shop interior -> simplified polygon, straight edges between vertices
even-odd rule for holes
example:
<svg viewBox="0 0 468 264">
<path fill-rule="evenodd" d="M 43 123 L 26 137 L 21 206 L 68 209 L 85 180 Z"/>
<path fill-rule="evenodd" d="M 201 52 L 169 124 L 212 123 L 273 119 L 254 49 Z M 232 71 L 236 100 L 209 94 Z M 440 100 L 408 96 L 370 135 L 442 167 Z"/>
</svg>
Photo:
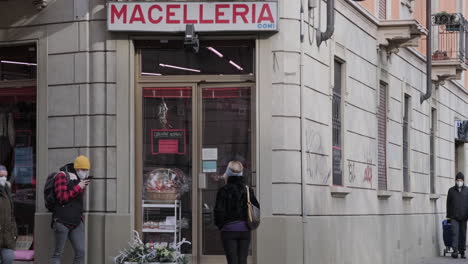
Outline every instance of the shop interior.
<svg viewBox="0 0 468 264">
<path fill-rule="evenodd" d="M 18 231 L 18 236 L 15 255 L 17 260 L 28 261 L 34 261 L 34 219 L 36 204 L 36 138 L 37 96 L 36 77 L 37 73 L 36 50 L 35 45 L 14 46 L 0 47 L 0 163 L 8 169 L 8 180 L 11 184 L 15 218 Z"/>
</svg>

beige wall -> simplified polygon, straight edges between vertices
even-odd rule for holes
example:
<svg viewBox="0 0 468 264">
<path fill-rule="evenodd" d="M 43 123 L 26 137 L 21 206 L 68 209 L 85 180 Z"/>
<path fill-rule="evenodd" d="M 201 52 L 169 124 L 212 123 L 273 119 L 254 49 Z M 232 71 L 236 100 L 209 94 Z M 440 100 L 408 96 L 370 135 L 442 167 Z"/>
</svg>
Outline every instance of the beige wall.
<svg viewBox="0 0 468 264">
<path fill-rule="evenodd" d="M 392 17 L 392 19 L 399 19 L 400 17 L 400 10 L 401 6 L 400 1 L 391 1 Z"/>
<path fill-rule="evenodd" d="M 439 3 L 439 11 L 453 12 L 461 11 L 462 10 L 457 10 L 457 0 L 440 0 Z"/>
<path fill-rule="evenodd" d="M 366 0 L 361 2 L 360 2 L 362 6 L 366 8 L 371 14 L 376 15 L 376 1 L 379 1 L 377 0 Z"/>
</svg>

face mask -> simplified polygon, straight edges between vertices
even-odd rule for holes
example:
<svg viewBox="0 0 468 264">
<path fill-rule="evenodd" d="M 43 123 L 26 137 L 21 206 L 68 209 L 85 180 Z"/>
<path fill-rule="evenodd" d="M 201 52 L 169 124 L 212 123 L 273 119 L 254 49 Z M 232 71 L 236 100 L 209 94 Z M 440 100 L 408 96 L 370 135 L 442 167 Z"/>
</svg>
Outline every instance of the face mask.
<svg viewBox="0 0 468 264">
<path fill-rule="evenodd" d="M 77 173 L 80 179 L 84 179 L 87 178 L 88 174 L 88 171 L 78 171 Z"/>
<path fill-rule="evenodd" d="M 464 183 L 463 181 L 457 181 L 457 186 L 459 187 L 463 187 Z"/>
<path fill-rule="evenodd" d="M 7 180 L 7 178 L 5 177 L 0 177 L 0 185 L 3 186 L 6 184 Z"/>
</svg>

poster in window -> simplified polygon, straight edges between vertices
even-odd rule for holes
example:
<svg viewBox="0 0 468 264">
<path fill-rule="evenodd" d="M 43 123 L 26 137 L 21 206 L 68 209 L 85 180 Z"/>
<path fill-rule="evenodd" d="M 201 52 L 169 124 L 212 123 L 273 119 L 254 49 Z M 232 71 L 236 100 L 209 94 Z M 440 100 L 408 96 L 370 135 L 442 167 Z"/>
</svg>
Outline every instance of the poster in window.
<svg viewBox="0 0 468 264">
<path fill-rule="evenodd" d="M 13 174 L 15 178 L 15 182 L 18 184 L 32 184 L 33 174 L 34 176 L 33 163 L 33 147 L 28 147 L 20 148 L 16 147 L 14 151 L 15 167 L 14 165 Z"/>
<path fill-rule="evenodd" d="M 151 150 L 153 155 L 166 154 L 175 154 L 182 155 L 186 154 L 186 133 L 185 129 L 151 129 Z"/>
</svg>

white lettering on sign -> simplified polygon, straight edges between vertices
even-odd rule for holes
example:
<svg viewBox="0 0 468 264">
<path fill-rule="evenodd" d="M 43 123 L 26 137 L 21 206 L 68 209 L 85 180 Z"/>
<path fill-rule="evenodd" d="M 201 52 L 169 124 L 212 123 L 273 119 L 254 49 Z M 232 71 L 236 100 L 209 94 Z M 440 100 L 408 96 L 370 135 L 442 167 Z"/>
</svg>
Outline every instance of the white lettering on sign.
<svg viewBox="0 0 468 264">
<path fill-rule="evenodd" d="M 135 31 L 158 32 L 176 32 L 185 31 L 185 25 L 190 24 L 195 25 L 196 32 L 225 31 L 277 31 L 278 18 L 277 9 L 277 2 L 201 2 L 173 2 L 169 3 L 149 2 L 108 2 L 108 29 L 111 31 Z"/>
</svg>

